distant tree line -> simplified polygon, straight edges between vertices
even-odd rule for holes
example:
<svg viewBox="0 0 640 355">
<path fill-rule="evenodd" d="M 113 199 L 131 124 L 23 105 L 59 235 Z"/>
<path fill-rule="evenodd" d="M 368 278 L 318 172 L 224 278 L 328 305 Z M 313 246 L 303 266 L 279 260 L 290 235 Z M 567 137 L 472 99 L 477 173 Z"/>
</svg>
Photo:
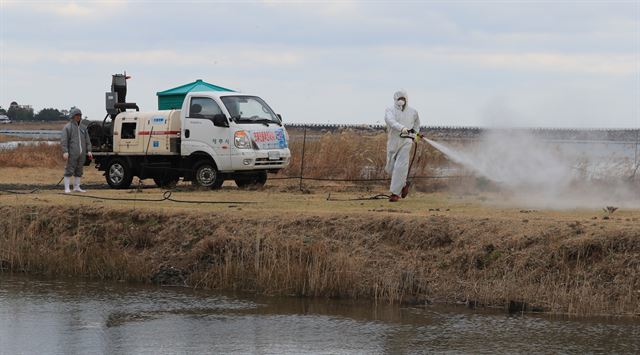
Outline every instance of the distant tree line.
<svg viewBox="0 0 640 355">
<path fill-rule="evenodd" d="M 66 119 L 67 110 L 60 110 L 53 108 L 45 108 L 35 113 L 32 107 L 19 105 L 12 105 L 7 109 L 5 109 L 0 106 L 0 115 L 6 115 L 13 121 L 56 121 Z"/>
</svg>

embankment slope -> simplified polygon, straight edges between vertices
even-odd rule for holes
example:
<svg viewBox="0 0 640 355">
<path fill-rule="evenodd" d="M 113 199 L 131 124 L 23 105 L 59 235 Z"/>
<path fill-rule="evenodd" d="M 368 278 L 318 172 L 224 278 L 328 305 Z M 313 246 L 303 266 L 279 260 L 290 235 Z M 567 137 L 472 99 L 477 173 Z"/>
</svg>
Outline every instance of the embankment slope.
<svg viewBox="0 0 640 355">
<path fill-rule="evenodd" d="M 136 281 L 263 293 L 309 296 L 368 298 L 386 302 L 461 302 L 497 306 L 526 304 L 527 309 L 541 309 L 547 312 L 587 315 L 604 314 L 640 314 L 640 224 L 636 218 L 582 219 L 573 221 L 531 218 L 526 212 L 512 218 L 434 214 L 425 216 L 397 213 L 357 213 L 343 214 L 285 213 L 244 214 L 238 211 L 206 211 L 128 210 L 105 207 L 21 204 L 0 207 L 0 266 L 5 271 L 87 277 L 95 279 Z"/>
</svg>

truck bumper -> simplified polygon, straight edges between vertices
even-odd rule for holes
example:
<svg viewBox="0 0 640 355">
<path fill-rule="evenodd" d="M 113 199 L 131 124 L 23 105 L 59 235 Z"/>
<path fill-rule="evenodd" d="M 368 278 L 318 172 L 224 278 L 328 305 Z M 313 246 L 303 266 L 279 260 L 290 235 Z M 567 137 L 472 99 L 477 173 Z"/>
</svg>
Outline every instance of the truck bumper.
<svg viewBox="0 0 640 355">
<path fill-rule="evenodd" d="M 231 156 L 231 164 L 234 171 L 253 170 L 278 170 L 286 167 L 289 165 L 291 156 L 289 149 L 281 149 L 277 150 L 251 150 L 243 151 L 238 155 Z"/>
</svg>

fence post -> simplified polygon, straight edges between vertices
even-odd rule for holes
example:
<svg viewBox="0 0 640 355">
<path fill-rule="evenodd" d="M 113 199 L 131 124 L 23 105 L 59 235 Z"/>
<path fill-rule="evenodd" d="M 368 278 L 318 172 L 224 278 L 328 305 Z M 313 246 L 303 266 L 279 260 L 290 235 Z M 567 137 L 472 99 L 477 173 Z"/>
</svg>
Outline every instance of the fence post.
<svg viewBox="0 0 640 355">
<path fill-rule="evenodd" d="M 637 172 L 640 167 L 640 163 L 638 160 L 639 156 L 637 155 L 639 154 L 638 149 L 640 142 L 640 129 L 636 129 L 636 140 L 634 158 L 634 168 L 632 176 L 631 175 L 630 180 L 633 180 L 635 177 Z"/>
<path fill-rule="evenodd" d="M 301 155 L 301 163 L 300 174 L 299 187 L 300 191 L 303 191 L 303 181 L 304 167 L 305 153 L 306 141 L 307 129 L 307 125 L 305 125 L 304 128 L 303 139 L 303 143 Z"/>
</svg>

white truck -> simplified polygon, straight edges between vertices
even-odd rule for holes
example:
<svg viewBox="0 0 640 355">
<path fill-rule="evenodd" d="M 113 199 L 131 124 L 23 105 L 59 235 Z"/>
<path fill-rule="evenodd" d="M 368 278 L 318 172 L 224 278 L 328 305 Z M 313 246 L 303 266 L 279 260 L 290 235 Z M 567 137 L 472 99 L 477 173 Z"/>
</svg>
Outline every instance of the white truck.
<svg viewBox="0 0 640 355">
<path fill-rule="evenodd" d="M 108 114 L 102 122 L 93 122 L 88 126 L 96 169 L 104 172 L 107 182 L 112 188 L 124 189 L 129 187 L 136 176 L 141 179 L 152 178 L 159 187 L 167 187 L 175 184 L 181 178 L 198 186 L 215 189 L 220 188 L 225 180 L 234 180 L 238 187 L 259 186 L 264 185 L 267 179 L 267 173 L 275 173 L 289 165 L 291 155 L 288 145 L 288 135 L 280 117 L 258 96 L 234 92 L 215 92 L 211 91 L 187 93 L 180 110 L 168 110 L 148 112 L 139 112 L 136 103 L 125 103 L 126 89 L 126 79 L 117 78 L 115 74 L 111 92 L 106 94 Z M 118 84 L 124 81 L 124 91 Z M 106 121 L 111 115 L 111 122 Z M 126 111 L 133 108 L 137 111 Z"/>
</svg>

